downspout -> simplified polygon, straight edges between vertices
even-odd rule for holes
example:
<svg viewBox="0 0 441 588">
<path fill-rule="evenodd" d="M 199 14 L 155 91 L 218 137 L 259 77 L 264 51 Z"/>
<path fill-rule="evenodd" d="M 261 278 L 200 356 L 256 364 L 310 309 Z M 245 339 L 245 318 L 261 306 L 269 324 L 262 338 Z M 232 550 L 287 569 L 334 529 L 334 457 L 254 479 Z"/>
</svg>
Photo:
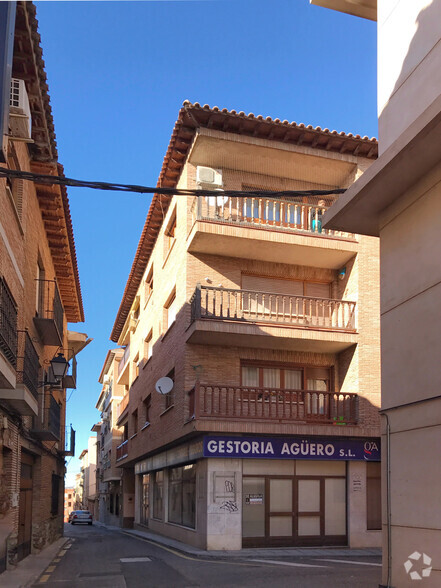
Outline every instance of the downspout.
<svg viewBox="0 0 441 588">
<path fill-rule="evenodd" d="M 387 583 L 386 588 L 391 588 L 392 559 L 391 548 L 391 488 L 390 455 L 390 424 L 388 416 L 385 412 L 384 414 L 386 421 L 386 438 L 387 442 L 386 461 L 386 512 L 387 534 L 388 555 L 387 562 Z"/>
</svg>

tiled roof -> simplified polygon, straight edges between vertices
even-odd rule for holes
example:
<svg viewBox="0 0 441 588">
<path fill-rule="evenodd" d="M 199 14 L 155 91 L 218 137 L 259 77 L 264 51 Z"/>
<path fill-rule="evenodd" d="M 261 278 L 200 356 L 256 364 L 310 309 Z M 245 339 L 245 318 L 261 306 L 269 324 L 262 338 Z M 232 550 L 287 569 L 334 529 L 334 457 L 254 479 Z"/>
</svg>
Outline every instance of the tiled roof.
<svg viewBox="0 0 441 588">
<path fill-rule="evenodd" d="M 378 156 L 378 143 L 376 139 L 324 129 L 259 115 L 218 108 L 184 101 L 175 124 L 156 187 L 175 187 L 177 183 L 195 135 L 198 128 L 205 128 L 291 144 L 307 146 L 318 149 L 374 159 Z M 117 342 L 122 332 L 158 234 L 165 213 L 172 197 L 154 194 L 141 236 L 123 296 L 110 337 L 112 341 Z"/>
<path fill-rule="evenodd" d="M 13 66 L 12 75 L 25 81 L 32 117 L 32 135 L 33 143 L 29 145 L 33 168 L 43 170 L 43 173 L 64 175 L 62 166 L 58 162 L 58 158 L 53 119 L 41 46 L 35 5 L 31 2 L 19 1 L 17 5 L 14 44 Z M 84 322 L 84 314 L 72 223 L 66 187 L 58 187 L 51 190 L 46 187 L 36 187 L 40 206 L 53 261 L 60 293 L 68 322 Z M 47 208 L 48 200 L 56 204 L 49 212 Z M 56 223 L 59 228 L 53 230 Z"/>
</svg>

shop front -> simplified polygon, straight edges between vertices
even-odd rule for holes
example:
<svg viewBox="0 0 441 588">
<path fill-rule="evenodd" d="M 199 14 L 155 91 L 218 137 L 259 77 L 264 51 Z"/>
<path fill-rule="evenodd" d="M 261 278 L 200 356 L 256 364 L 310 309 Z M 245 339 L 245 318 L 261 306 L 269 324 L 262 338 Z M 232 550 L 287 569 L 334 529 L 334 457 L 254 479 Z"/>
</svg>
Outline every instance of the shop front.
<svg viewBox="0 0 441 588">
<path fill-rule="evenodd" d="M 206 435 L 196 443 L 181 446 L 137 464 L 137 522 L 158 532 L 206 549 L 239 549 L 249 547 L 347 545 L 353 547 L 373 547 L 380 544 L 381 515 L 380 490 L 380 441 L 376 438 L 366 439 L 303 437 L 250 437 Z"/>
</svg>

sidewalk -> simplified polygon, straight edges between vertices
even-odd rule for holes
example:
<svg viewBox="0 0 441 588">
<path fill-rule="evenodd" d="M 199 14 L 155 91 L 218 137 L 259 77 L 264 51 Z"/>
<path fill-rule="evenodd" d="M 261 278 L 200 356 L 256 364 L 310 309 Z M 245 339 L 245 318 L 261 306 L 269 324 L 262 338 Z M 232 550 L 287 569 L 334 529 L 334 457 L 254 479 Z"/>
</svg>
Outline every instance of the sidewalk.
<svg viewBox="0 0 441 588">
<path fill-rule="evenodd" d="M 7 570 L 0 575 L 0 586 L 3 588 L 24 588 L 32 585 L 49 565 L 68 540 L 66 537 L 61 537 L 53 543 L 37 554 L 31 554 L 19 563 L 15 569 Z"/>
<path fill-rule="evenodd" d="M 128 529 L 122 529 L 118 527 L 105 525 L 99 522 L 94 522 L 95 525 L 104 527 L 109 530 L 121 532 L 128 535 L 136 536 L 196 557 L 210 558 L 214 559 L 237 558 L 243 559 L 261 557 L 287 557 L 291 558 L 302 557 L 361 557 L 372 556 L 381 557 L 383 551 L 379 548 L 352 549 L 345 547 L 337 547 L 285 548 L 248 548 L 237 551 L 206 551 L 160 535 L 147 530 L 143 531 Z"/>
</svg>

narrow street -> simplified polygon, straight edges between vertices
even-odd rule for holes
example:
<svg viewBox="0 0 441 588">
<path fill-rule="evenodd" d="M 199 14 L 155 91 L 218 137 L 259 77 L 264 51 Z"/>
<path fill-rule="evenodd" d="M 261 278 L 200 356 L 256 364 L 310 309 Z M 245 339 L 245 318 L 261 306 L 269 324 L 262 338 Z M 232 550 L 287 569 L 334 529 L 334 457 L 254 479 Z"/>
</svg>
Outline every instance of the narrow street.
<svg viewBox="0 0 441 588">
<path fill-rule="evenodd" d="M 280 587 L 313 588 L 370 587 L 377 586 L 380 580 L 380 559 L 376 557 L 332 558 L 328 556 L 303 558 L 264 558 L 260 556 L 255 558 L 213 559 L 209 557 L 197 558 L 134 536 L 97 526 L 80 525 L 76 526 L 65 525 L 65 534 L 70 540 L 33 586 L 60 587 L 128 588 L 147 587 L 157 588 L 162 587 L 204 587 L 241 587 L 266 588 L 270 585 Z"/>
</svg>

